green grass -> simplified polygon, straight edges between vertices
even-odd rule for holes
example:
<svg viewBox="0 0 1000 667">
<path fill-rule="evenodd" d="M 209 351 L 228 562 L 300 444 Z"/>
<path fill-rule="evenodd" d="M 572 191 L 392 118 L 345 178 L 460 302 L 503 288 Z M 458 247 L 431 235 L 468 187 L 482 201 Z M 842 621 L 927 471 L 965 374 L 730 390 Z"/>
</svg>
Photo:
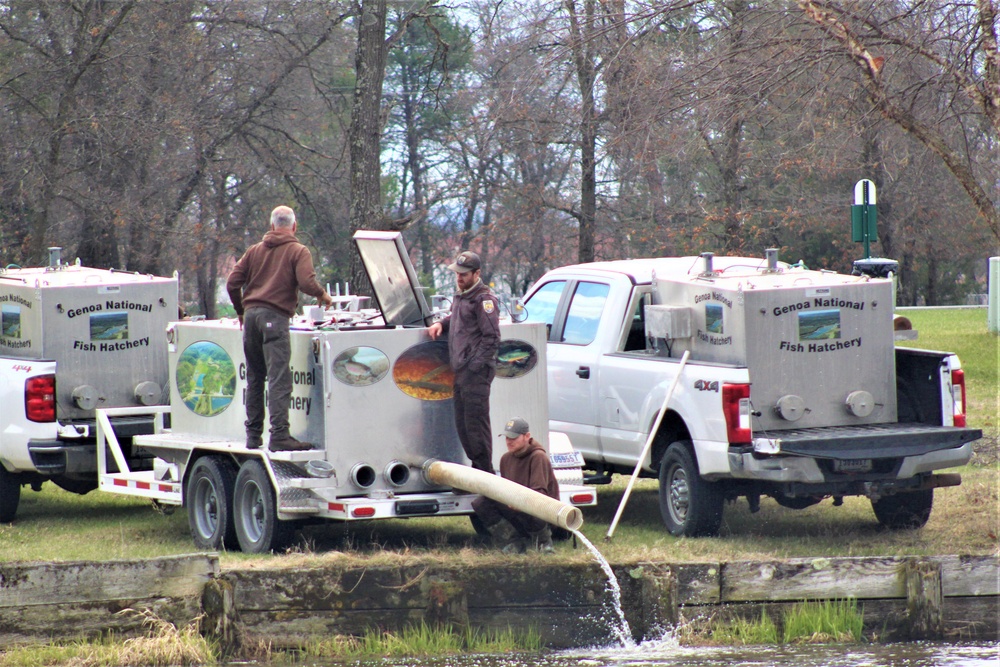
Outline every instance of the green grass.
<svg viewBox="0 0 1000 667">
<path fill-rule="evenodd" d="M 534 632 L 519 634 L 510 629 L 504 631 L 484 632 L 468 629 L 462 631 L 447 627 L 433 627 L 426 624 L 409 626 L 398 634 L 372 629 L 361 637 L 335 637 L 307 644 L 301 652 L 301 658 L 308 659 L 360 660 L 378 658 L 421 657 L 477 653 L 500 654 L 516 651 L 537 651 L 541 649 L 540 636 Z"/>
<path fill-rule="evenodd" d="M 859 610 L 855 600 L 834 600 L 830 601 L 808 601 L 796 604 L 781 613 L 781 621 L 777 624 L 763 609 L 759 618 L 753 619 L 738 618 L 713 623 L 709 632 L 710 642 L 731 645 L 746 645 L 836 642 L 860 642 L 863 638 L 863 615 Z"/>
<path fill-rule="evenodd" d="M 458 630 L 444 626 L 437 627 L 421 624 L 408 627 L 398 634 L 374 629 L 359 637 L 335 636 L 307 643 L 300 651 L 278 653 L 263 645 L 244 646 L 246 658 L 256 662 L 285 664 L 290 663 L 312 664 L 316 660 L 355 661 L 386 658 L 437 657 L 461 654 L 504 654 L 512 652 L 536 652 L 542 649 L 540 636 L 535 632 L 518 633 L 510 629 L 499 631 Z M 216 647 L 199 635 L 196 622 L 182 629 L 145 613 L 144 624 L 148 631 L 144 636 L 127 639 L 110 636 L 97 640 L 35 646 L 11 647 L 0 654 L 0 667 L 36 667 L 52 665 L 71 665 L 78 667 L 161 666 L 216 664 L 222 659 Z"/>
<path fill-rule="evenodd" d="M 144 635 L 126 639 L 111 635 L 92 641 L 83 640 L 66 644 L 8 647 L 0 655 L 0 667 L 37 667 L 51 665 L 71 665 L 78 667 L 163 666 L 214 664 L 218 662 L 218 652 L 212 644 L 201 636 L 195 623 L 180 629 L 150 613 L 126 610 L 120 613 L 132 613 L 143 617 L 143 625 L 147 631 Z"/>
</svg>

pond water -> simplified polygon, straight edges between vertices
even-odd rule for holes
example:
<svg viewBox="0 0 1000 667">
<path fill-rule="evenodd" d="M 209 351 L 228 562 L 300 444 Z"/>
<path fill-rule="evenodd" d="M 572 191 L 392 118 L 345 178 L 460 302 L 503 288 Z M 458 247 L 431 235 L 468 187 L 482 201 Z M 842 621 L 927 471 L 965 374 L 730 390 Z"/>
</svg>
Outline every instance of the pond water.
<svg viewBox="0 0 1000 667">
<path fill-rule="evenodd" d="M 346 663 L 366 667 L 997 667 L 1000 663 L 1000 645 L 988 642 L 970 643 L 949 643 L 923 642 L 869 645 L 842 645 L 834 644 L 797 646 L 709 647 L 682 647 L 669 640 L 647 642 L 627 648 L 597 648 L 535 654 L 482 655 L 455 656 L 431 659 L 393 659 Z M 345 663 L 323 662 L 309 662 L 312 667 L 339 667 Z"/>
</svg>

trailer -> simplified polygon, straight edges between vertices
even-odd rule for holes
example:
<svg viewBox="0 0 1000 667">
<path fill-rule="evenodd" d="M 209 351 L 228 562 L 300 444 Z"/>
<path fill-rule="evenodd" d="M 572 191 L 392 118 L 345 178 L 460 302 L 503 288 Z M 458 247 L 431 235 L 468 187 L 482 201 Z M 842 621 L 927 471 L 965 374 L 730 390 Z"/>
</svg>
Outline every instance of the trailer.
<svg viewBox="0 0 1000 667">
<path fill-rule="evenodd" d="M 241 329 L 238 320 L 172 322 L 165 331 L 170 405 L 147 409 L 130 407 L 97 410 L 98 480 L 103 491 L 149 498 L 165 506 L 185 506 L 195 545 L 207 549 L 237 549 L 258 554 L 287 546 L 299 521 L 309 519 L 349 521 L 426 516 L 471 515 L 473 495 L 435 484 L 424 472 L 429 462 L 468 463 L 455 432 L 452 403 L 453 379 L 446 342 L 431 340 L 426 329 L 435 317 L 427 306 L 399 233 L 357 232 L 355 239 L 372 286 L 377 308 L 362 308 L 363 300 L 345 295 L 331 310 L 311 306 L 293 320 L 291 330 L 292 395 L 289 416 L 291 434 L 317 447 L 307 451 L 248 450 L 244 430 L 246 378 Z M 492 389 L 490 418 L 498 434 L 508 417 L 517 414 L 536 426 L 536 438 L 549 450 L 565 503 L 576 506 L 596 505 L 596 492 L 583 485 L 582 459 L 563 434 L 549 434 L 544 325 L 502 322 L 497 374 Z M 133 437 L 133 444 L 154 458 L 150 469 L 132 470 L 117 437 L 114 421 L 140 415 L 154 416 L 154 432 Z M 505 447 L 494 447 L 496 464 Z"/>
</svg>

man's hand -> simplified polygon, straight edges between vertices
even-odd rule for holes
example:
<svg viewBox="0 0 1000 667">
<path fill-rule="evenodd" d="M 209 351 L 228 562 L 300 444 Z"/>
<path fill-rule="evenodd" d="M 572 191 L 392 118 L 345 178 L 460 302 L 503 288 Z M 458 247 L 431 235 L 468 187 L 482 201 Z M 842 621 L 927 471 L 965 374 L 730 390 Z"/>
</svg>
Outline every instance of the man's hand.
<svg viewBox="0 0 1000 667">
<path fill-rule="evenodd" d="M 242 314 L 238 314 L 238 318 L 241 330 L 243 327 L 244 319 L 244 315 Z"/>
<path fill-rule="evenodd" d="M 432 340 L 436 340 L 441 335 L 443 331 L 443 327 L 440 322 L 434 322 L 428 329 L 428 334 Z"/>
</svg>

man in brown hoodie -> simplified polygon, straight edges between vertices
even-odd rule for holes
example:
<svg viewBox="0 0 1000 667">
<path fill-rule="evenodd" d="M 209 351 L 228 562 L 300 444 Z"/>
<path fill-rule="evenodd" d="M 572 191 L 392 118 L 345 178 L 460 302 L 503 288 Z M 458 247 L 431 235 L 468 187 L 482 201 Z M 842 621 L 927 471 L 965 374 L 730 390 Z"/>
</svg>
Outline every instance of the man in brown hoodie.
<svg viewBox="0 0 1000 667">
<path fill-rule="evenodd" d="M 334 301 L 317 281 L 311 252 L 294 237 L 297 226 L 294 211 L 286 206 L 278 206 L 272 211 L 269 230 L 262 240 L 248 249 L 229 275 L 227 289 L 243 329 L 243 341 L 247 370 L 246 417 L 246 446 L 252 449 L 261 448 L 264 416 L 264 382 L 268 380 L 268 407 L 270 415 L 270 451 L 286 451 L 312 449 L 312 444 L 299 441 L 290 435 L 288 415 L 292 388 L 289 323 L 297 308 L 299 291 L 317 298 L 322 305 L 330 306 Z"/>
<path fill-rule="evenodd" d="M 503 435 L 506 439 L 507 451 L 500 459 L 500 473 L 502 477 L 555 499 L 559 499 L 559 487 L 548 455 L 540 443 L 532 439 L 527 421 L 517 416 L 507 421 Z M 504 553 L 523 553 L 528 549 L 550 554 L 554 551 L 550 526 L 542 520 L 485 497 L 481 496 L 472 501 L 473 509 L 491 535 L 494 545 L 501 548 Z"/>
</svg>

